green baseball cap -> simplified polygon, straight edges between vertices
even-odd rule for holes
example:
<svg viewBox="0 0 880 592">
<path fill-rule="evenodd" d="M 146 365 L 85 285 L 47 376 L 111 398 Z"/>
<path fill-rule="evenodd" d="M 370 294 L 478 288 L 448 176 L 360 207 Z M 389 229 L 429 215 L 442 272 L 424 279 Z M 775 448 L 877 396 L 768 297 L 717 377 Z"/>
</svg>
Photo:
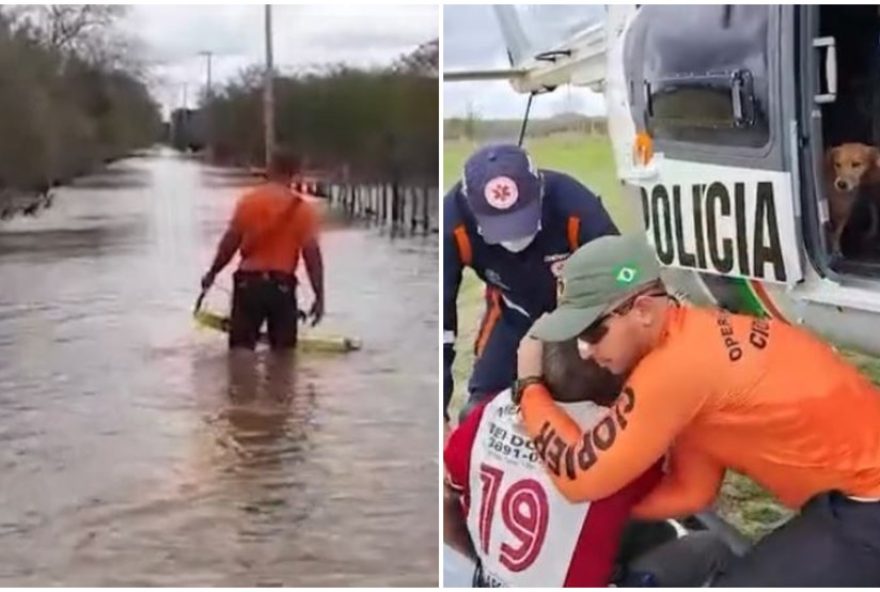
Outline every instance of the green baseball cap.
<svg viewBox="0 0 880 592">
<path fill-rule="evenodd" d="M 530 331 L 532 335 L 544 341 L 563 341 L 574 338 L 587 328 L 615 302 L 660 278 L 660 269 L 654 250 L 641 234 L 602 236 L 582 246 L 567 259 L 562 267 L 557 309 L 538 320 Z"/>
</svg>

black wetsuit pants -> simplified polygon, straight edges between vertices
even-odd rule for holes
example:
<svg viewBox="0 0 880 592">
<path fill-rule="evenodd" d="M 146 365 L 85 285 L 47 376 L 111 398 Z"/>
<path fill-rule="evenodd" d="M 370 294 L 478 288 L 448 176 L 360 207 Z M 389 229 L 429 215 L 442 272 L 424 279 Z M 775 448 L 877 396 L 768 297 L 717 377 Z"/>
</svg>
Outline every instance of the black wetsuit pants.
<svg viewBox="0 0 880 592">
<path fill-rule="evenodd" d="M 745 556 L 731 562 L 712 585 L 721 587 L 880 587 L 880 501 L 856 501 L 834 491 L 815 496 L 804 506 L 799 514 L 777 530 L 766 536 Z"/>
<path fill-rule="evenodd" d="M 293 275 L 274 272 L 237 271 L 234 275 L 234 286 L 229 337 L 229 348 L 239 348 L 254 349 L 260 337 L 260 330 L 264 321 L 267 323 L 269 344 L 273 350 L 295 348 L 297 341 L 298 306 L 296 295 L 296 279 Z"/>
</svg>

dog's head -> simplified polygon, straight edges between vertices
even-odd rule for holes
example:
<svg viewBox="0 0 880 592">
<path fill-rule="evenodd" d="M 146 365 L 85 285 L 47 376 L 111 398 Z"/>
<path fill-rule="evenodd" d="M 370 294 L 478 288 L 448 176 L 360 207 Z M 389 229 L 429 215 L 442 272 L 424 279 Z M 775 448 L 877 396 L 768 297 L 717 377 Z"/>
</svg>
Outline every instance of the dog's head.
<svg viewBox="0 0 880 592">
<path fill-rule="evenodd" d="M 859 143 L 845 143 L 831 149 L 828 154 L 829 164 L 833 172 L 834 178 L 833 183 L 836 190 L 847 192 L 852 191 L 860 185 L 868 172 L 873 169 L 880 169 L 880 151 L 874 147 Z"/>
</svg>

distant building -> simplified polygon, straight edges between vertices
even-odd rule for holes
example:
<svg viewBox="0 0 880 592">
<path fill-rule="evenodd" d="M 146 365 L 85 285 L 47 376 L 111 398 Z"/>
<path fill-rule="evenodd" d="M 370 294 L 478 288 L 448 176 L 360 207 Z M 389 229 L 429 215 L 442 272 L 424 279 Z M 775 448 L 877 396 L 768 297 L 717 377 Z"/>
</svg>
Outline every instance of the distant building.
<svg viewBox="0 0 880 592">
<path fill-rule="evenodd" d="M 206 145 L 204 111 L 200 109 L 176 109 L 171 113 L 170 132 L 170 144 L 175 148 L 181 151 L 201 151 Z"/>
</svg>

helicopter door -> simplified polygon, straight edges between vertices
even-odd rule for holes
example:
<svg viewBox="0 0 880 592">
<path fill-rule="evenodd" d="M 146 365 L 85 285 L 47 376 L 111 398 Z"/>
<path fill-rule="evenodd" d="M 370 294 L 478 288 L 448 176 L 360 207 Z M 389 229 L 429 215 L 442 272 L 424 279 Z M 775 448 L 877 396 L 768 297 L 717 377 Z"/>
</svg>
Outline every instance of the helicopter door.
<svg viewBox="0 0 880 592">
<path fill-rule="evenodd" d="M 777 5 L 699 5 L 665 6 L 641 6 L 625 36 L 623 56 L 631 111 L 637 130 L 650 137 L 655 155 L 632 180 L 639 187 L 648 237 L 664 265 L 728 276 L 744 276 L 764 281 L 789 284 L 802 280 L 796 205 L 794 200 L 793 179 L 784 155 L 787 134 L 782 122 L 782 94 L 780 90 L 781 8 Z"/>
<path fill-rule="evenodd" d="M 805 137 L 803 161 L 812 165 L 804 169 L 804 229 L 811 255 L 823 273 L 832 276 L 880 277 L 880 128 L 880 13 L 875 5 L 819 5 L 799 7 L 801 69 L 797 78 L 801 92 L 801 119 Z"/>
</svg>

